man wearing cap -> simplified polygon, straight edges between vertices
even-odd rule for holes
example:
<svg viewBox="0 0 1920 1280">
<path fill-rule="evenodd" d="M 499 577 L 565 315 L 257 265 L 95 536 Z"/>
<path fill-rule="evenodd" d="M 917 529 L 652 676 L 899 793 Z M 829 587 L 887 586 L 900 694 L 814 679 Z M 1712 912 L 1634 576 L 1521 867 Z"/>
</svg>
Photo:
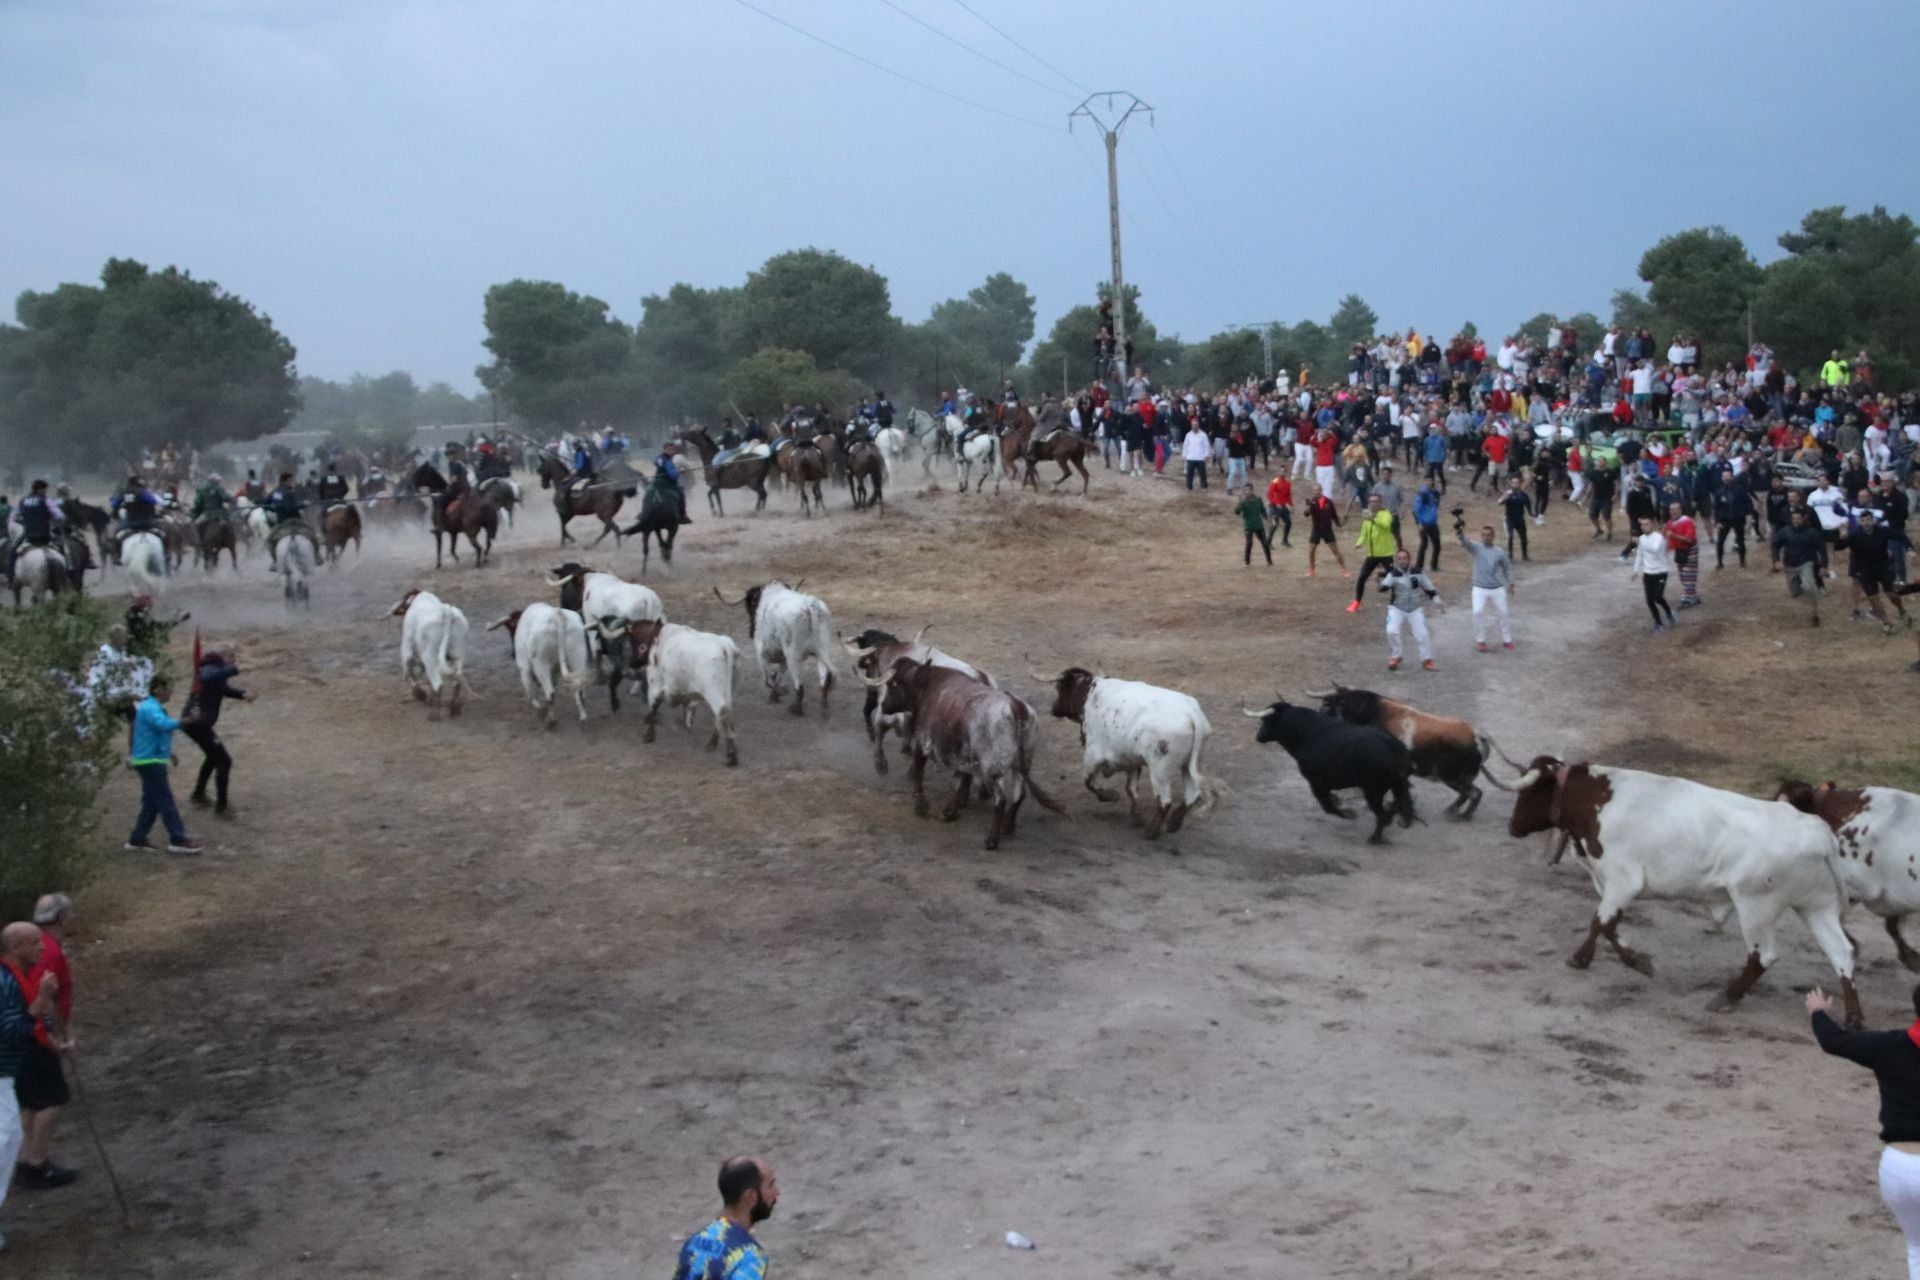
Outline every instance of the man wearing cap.
<svg viewBox="0 0 1920 1280">
<path fill-rule="evenodd" d="M 39 962 L 26 972 L 25 991 L 29 1001 L 41 1007 L 33 1038 L 23 1048 L 20 1069 L 14 1080 L 14 1091 L 22 1116 L 23 1140 L 15 1168 L 14 1185 L 23 1189 L 54 1189 L 76 1180 L 77 1172 L 54 1164 L 48 1155 L 59 1110 L 70 1101 L 61 1055 L 71 1040 L 72 992 L 71 972 L 62 947 L 71 929 L 72 901 L 65 893 L 43 895 L 34 906 L 34 924 L 42 931 Z"/>
</svg>

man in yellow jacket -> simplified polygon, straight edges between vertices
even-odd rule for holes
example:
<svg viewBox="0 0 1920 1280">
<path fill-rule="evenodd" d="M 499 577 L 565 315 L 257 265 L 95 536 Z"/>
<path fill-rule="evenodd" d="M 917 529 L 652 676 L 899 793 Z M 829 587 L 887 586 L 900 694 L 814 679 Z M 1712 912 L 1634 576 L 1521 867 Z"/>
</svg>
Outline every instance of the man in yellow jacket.
<svg viewBox="0 0 1920 1280">
<path fill-rule="evenodd" d="M 1376 570 L 1383 573 L 1392 565 L 1397 546 L 1392 526 L 1392 514 L 1384 509 L 1379 496 L 1369 496 L 1366 515 L 1361 520 L 1356 546 L 1362 550 L 1365 558 L 1356 582 L 1355 595 L 1346 612 L 1359 613 L 1367 582 Z"/>
<path fill-rule="evenodd" d="M 1832 351 L 1829 360 L 1822 366 L 1821 377 L 1822 382 L 1829 387 L 1838 388 L 1847 384 L 1850 374 L 1848 364 L 1840 359 L 1840 354 L 1837 349 Z"/>
</svg>

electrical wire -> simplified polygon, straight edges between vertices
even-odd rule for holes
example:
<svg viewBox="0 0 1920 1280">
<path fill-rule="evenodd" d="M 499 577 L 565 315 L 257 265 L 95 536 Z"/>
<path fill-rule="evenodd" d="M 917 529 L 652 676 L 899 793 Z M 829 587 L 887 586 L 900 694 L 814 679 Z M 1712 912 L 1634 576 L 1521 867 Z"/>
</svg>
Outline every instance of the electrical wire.
<svg viewBox="0 0 1920 1280">
<path fill-rule="evenodd" d="M 903 73 L 815 34 L 746 0 L 733 0 L 736 4 L 829 49 L 895 78 L 956 102 L 1011 120 L 1050 132 L 1060 132 L 1059 126 L 1046 124 L 1028 117 L 974 101 Z"/>
<path fill-rule="evenodd" d="M 1078 82 L 1031 51 L 985 17 L 963 0 L 953 0 L 957 5 L 1037 63 L 1077 89 L 1080 93 L 1089 95 L 1094 92 Z"/>
<path fill-rule="evenodd" d="M 898 4 L 893 0 L 879 0 L 882 4 L 952 44 L 1004 71 L 1043 90 L 1071 100 L 1072 95 L 1057 87 L 1035 78 L 967 44 Z"/>
<path fill-rule="evenodd" d="M 1128 151 L 1134 162 L 1135 171 L 1145 178 L 1150 191 L 1165 213 L 1175 230 L 1208 277 L 1211 286 L 1218 291 L 1211 300 L 1216 306 L 1225 301 L 1231 291 L 1225 287 L 1190 235 L 1181 219 L 1175 214 L 1136 148 L 1129 146 Z"/>
<path fill-rule="evenodd" d="M 1218 308 L 1219 299 L 1207 296 L 1183 267 L 1167 255 L 1139 221 L 1128 214 L 1123 207 L 1121 217 L 1124 230 L 1156 259 L 1166 271 L 1175 276 L 1191 295 L 1215 310 L 1223 326 L 1231 326 L 1224 318 L 1226 313 Z M 1096 177 L 1104 181 L 1104 176 L 1097 162 L 1081 141 L 1081 135 L 1075 132 L 1076 149 Z"/>
<path fill-rule="evenodd" d="M 1223 264 L 1230 268 L 1234 261 L 1210 223 L 1200 203 L 1194 198 L 1191 186 L 1187 184 L 1170 148 L 1156 127 L 1151 131 L 1173 173 L 1175 182 L 1186 196 L 1189 204 L 1193 207 L 1197 219 Z"/>
</svg>

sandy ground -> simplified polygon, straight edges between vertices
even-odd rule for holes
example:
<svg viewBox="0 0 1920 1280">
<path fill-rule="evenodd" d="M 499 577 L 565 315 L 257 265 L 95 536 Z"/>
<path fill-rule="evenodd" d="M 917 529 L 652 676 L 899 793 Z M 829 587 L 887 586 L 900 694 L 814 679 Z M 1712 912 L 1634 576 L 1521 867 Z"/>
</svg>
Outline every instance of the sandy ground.
<svg viewBox="0 0 1920 1280">
<path fill-rule="evenodd" d="M 551 599 L 552 515 L 529 509 L 488 570 L 433 569 L 424 533 L 386 542 L 317 581 L 311 614 L 290 618 L 263 567 L 184 576 L 175 598 L 219 641 L 239 641 L 257 703 L 226 713 L 240 819 L 197 861 L 121 856 L 83 899 L 80 1026 L 94 1112 L 135 1202 L 137 1230 L 121 1231 L 77 1122 L 60 1145 L 86 1178 L 68 1191 L 13 1196 L 4 1211 L 15 1270 L 44 1277 L 511 1276 L 579 1280 L 669 1273 L 677 1243 L 712 1214 L 717 1160 L 757 1150 L 777 1163 L 784 1198 L 761 1234 L 781 1275 L 1803 1277 L 1894 1273 L 1900 1241 L 1875 1192 L 1872 1080 L 1813 1049 L 1794 992 L 1827 975 L 1803 930 L 1738 1013 L 1704 1011 L 1741 952 L 1692 908 L 1643 902 L 1629 928 L 1659 966 L 1649 980 L 1604 957 L 1584 974 L 1565 967 L 1593 905 L 1585 875 L 1507 837 L 1500 792 L 1467 824 L 1440 819 L 1446 792 L 1417 784 L 1431 823 L 1369 848 L 1364 827 L 1319 814 L 1281 750 L 1257 747 L 1238 706 L 1336 678 L 1472 717 L 1517 757 L 1541 750 L 1654 766 L 1695 740 L 1701 705 L 1732 693 L 1745 716 L 1712 725 L 1702 759 L 1726 781 L 1754 785 L 1780 754 L 1755 739 L 1758 663 L 1805 641 L 1758 569 L 1657 645 L 1641 635 L 1637 588 L 1561 505 L 1522 574 L 1516 654 L 1472 653 L 1462 556 L 1448 552 L 1437 675 L 1386 675 L 1379 604 L 1350 618 L 1340 577 L 1240 565 L 1238 528 L 1223 499 L 1096 472 L 1091 499 L 895 491 L 884 518 L 845 509 L 808 523 L 777 492 L 766 515 L 696 518 L 672 573 L 652 576 L 674 619 L 745 638 L 745 618 L 708 591 L 804 574 L 844 627 L 938 625 L 932 637 L 1041 699 L 1026 670 L 1080 663 L 1194 692 L 1216 726 L 1208 764 L 1235 792 L 1217 813 L 1152 846 L 1079 787 L 1074 726 L 1049 720 L 1040 775 L 1071 807 L 1071 821 L 1028 808 L 1018 837 L 989 854 L 978 806 L 952 825 L 913 818 L 902 769 L 877 778 L 846 680 L 827 720 L 790 718 L 743 680 L 738 771 L 672 727 L 649 749 L 631 712 L 543 733 L 488 622 L 529 599 Z M 403 693 L 388 606 L 418 583 L 467 608 L 477 700 L 463 719 L 432 723 Z M 1896 1021 L 1910 985 L 1879 930 L 1858 919 L 1869 1017 Z M 1822 687 L 1835 738 L 1879 708 L 1893 674 Z M 137 791 L 113 787 L 101 838 L 117 843 Z M 637 573 L 638 555 L 606 544 L 594 563 Z M 1830 623 L 1848 654 L 1883 642 Z M 1034 1255 L 1005 1248 L 1008 1229 L 1037 1241 Z"/>
</svg>

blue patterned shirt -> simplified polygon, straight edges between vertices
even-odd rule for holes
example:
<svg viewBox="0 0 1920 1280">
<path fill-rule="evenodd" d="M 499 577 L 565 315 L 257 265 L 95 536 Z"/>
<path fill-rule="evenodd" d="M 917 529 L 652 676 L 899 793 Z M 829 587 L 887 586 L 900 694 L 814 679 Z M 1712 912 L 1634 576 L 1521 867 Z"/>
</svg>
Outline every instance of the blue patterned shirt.
<svg viewBox="0 0 1920 1280">
<path fill-rule="evenodd" d="M 680 1252 L 673 1280 L 767 1280 L 768 1258 L 766 1251 L 749 1232 L 725 1218 L 719 1218 L 687 1240 Z"/>
</svg>

